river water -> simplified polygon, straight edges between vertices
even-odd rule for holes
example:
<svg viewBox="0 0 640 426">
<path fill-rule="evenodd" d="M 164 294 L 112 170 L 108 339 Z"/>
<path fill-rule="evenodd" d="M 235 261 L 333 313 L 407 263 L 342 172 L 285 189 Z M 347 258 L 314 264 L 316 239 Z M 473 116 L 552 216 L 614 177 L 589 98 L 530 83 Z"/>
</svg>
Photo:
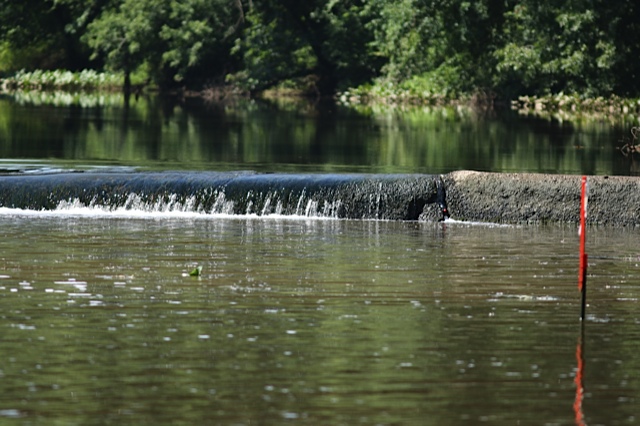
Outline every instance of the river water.
<svg viewBox="0 0 640 426">
<path fill-rule="evenodd" d="M 636 424 L 640 391 L 638 354 L 640 241 L 637 229 L 590 228 L 587 235 L 589 259 L 587 318 L 580 322 L 580 294 L 577 288 L 578 234 L 573 226 L 500 226 L 482 223 L 349 220 L 321 217 L 216 213 L 184 210 L 108 209 L 71 203 L 52 210 L 0 208 L 0 423 L 32 425 L 285 424 L 385 425 L 512 424 Z M 367 145 L 357 139 L 337 155 L 321 150 L 314 164 L 290 161 L 278 154 L 273 165 L 260 153 L 253 162 L 244 157 L 179 159 L 181 154 L 159 158 L 153 145 L 129 150 L 134 139 L 127 131 L 119 152 L 109 151 L 113 133 L 99 133 L 123 122 L 104 120 L 101 132 L 86 115 L 98 113 L 96 107 L 76 107 L 80 121 L 64 121 L 69 129 L 92 129 L 84 144 L 65 127 L 52 129 L 52 149 L 12 121 L 13 136 L 0 140 L 7 154 L 3 166 L 12 173 L 53 173 L 59 169 L 199 169 L 204 168 L 300 171 L 426 172 L 428 160 L 408 165 L 373 148 L 377 164 L 359 157 Z M 27 108 L 53 120 L 70 112 L 69 107 L 9 104 L 8 109 Z M 613 154 L 597 166 L 614 175 L 618 158 Z M 166 119 L 157 139 L 171 140 L 172 118 Z M 104 155 L 87 154 L 103 137 Z M 299 134 L 282 153 L 293 152 L 296 141 L 309 150 Z M 249 156 L 245 142 L 224 142 Z M 253 125 L 235 116 L 242 134 Z M 606 140 L 617 131 L 613 126 L 599 136 Z M 206 146 L 205 135 L 189 148 Z M 198 265 L 203 267 L 199 277 L 188 274 Z M 19 152 L 30 139 L 34 151 Z M 355 120 L 356 129 L 369 120 L 361 117 Z M 435 166 L 440 173 L 452 165 Z M 578 159 L 587 149 L 575 150 Z"/>
<path fill-rule="evenodd" d="M 619 148 L 632 139 L 630 129 L 639 124 L 640 118 L 632 116 L 575 116 L 571 121 L 562 115 L 555 118 L 524 116 L 508 110 L 479 110 L 463 107 L 409 107 L 405 108 L 375 107 L 350 108 L 322 103 L 238 101 L 224 104 L 204 102 L 199 99 L 165 99 L 156 97 L 133 99 L 125 109 L 121 95 L 86 96 L 63 94 L 26 93 L 0 99 L 0 157 L 5 159 L 0 168 L 14 169 L 13 160 L 20 160 L 20 166 L 38 167 L 47 166 L 74 168 L 99 167 L 131 167 L 158 170 L 178 169 L 199 170 L 252 170 L 269 172 L 376 173 L 443 173 L 463 169 L 481 171 L 619 175 L 640 174 L 637 159 L 623 157 Z"/>
<path fill-rule="evenodd" d="M 483 225 L 292 218 L 172 216 L 153 214 L 115 217 L 85 210 L 46 214 L 4 210 L 0 216 L 1 240 L 0 298 L 3 339 L 0 363 L 0 415 L 22 424 L 428 424 L 572 424 L 575 418 L 577 353 L 581 349 L 584 398 L 579 406 L 587 424 L 631 424 L 637 421 L 637 396 L 640 392 L 638 352 L 639 244 L 636 232 L 590 229 L 589 304 L 581 343 L 580 294 L 577 289 L 577 234 L 563 227 L 502 227 Z M 188 275 L 197 263 L 203 267 L 200 277 Z"/>
</svg>

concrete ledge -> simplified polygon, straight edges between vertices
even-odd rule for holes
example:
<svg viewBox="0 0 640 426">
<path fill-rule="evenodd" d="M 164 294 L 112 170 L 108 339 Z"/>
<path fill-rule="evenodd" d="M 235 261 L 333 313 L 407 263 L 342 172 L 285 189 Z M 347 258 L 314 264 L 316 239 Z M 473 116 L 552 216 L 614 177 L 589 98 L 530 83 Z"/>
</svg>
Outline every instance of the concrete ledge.
<svg viewBox="0 0 640 426">
<path fill-rule="evenodd" d="M 0 176 L 0 207 L 38 210 L 57 209 L 61 202 L 72 202 L 91 207 L 154 209 L 175 208 L 214 213 L 267 215 L 275 213 L 289 215 L 305 215 L 360 219 L 439 221 L 447 211 L 453 219 L 500 223 L 579 223 L 580 176 L 571 175 L 490 173 L 469 171 L 458 171 L 443 175 L 307 174 L 263 174 L 251 172 L 171 172 L 12 174 Z M 590 176 L 588 223 L 619 227 L 640 225 L 640 177 L 622 177 Z"/>
<path fill-rule="evenodd" d="M 451 217 L 461 220 L 494 222 L 499 223 L 549 223 L 556 222 L 579 223 L 580 189 L 580 176 L 564 175 L 491 173 L 467 171 L 458 171 L 442 176 L 446 193 L 446 200 Z M 612 226 L 633 226 L 640 225 L 640 179 L 635 177 L 623 177 L 589 176 L 588 223 Z"/>
</svg>

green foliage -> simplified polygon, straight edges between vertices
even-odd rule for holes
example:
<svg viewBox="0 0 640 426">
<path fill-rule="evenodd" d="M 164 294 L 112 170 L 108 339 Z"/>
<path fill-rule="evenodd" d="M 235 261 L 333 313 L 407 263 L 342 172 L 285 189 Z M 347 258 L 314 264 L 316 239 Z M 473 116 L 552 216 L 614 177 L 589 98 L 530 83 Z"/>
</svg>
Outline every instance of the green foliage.
<svg viewBox="0 0 640 426">
<path fill-rule="evenodd" d="M 93 51 L 93 59 L 102 56 L 108 69 L 122 71 L 127 79 L 132 70 L 143 64 L 145 60 L 149 60 L 150 52 L 157 52 L 154 43 L 157 39 L 157 22 L 161 21 L 162 16 L 166 13 L 162 7 L 153 7 L 153 1 L 122 0 L 117 8 L 104 10 L 100 15 L 87 26 L 87 31 L 82 38 Z"/>
<path fill-rule="evenodd" d="M 290 29 L 279 29 L 280 24 L 276 18 L 267 22 L 268 18 L 254 9 L 246 15 L 247 26 L 242 37 L 237 39 L 232 52 L 240 56 L 244 62 L 244 69 L 235 74 L 229 75 L 227 81 L 233 83 L 246 90 L 254 90 L 269 87 L 282 80 L 299 77 L 307 73 L 316 66 L 316 60 L 310 48 Z"/>
<path fill-rule="evenodd" d="M 361 85 L 367 92 L 394 93 L 410 98 L 455 97 L 480 91 L 496 93 L 507 98 L 533 94 L 578 93 L 589 96 L 616 94 L 631 96 L 640 95 L 640 48 L 633 35 L 640 33 L 640 4 L 632 0 L 552 1 L 516 0 L 249 0 L 26 0 L 19 2 L 0 0 L 0 72 L 8 73 L 23 69 L 68 69 L 74 71 L 92 67 L 121 72 L 127 83 L 134 70 L 145 70 L 149 79 L 163 88 L 228 83 L 252 92 L 279 86 L 284 82 L 306 86 L 310 91 L 325 94 Z"/>
<path fill-rule="evenodd" d="M 94 57 L 103 56 L 109 69 L 125 71 L 125 75 L 143 64 L 147 64 L 152 78 L 160 85 L 167 86 L 182 81 L 194 71 L 208 64 L 218 61 L 224 64 L 224 55 L 228 57 L 232 41 L 229 37 L 235 30 L 237 9 L 232 7 L 225 0 L 188 0 L 180 2 L 164 2 L 156 0 L 120 0 L 118 7 L 105 8 L 99 16 L 89 24 L 82 39 L 92 48 Z"/>
<path fill-rule="evenodd" d="M 602 6 L 596 8 L 594 4 L 563 1 L 555 1 L 542 5 L 532 0 L 519 2 L 505 14 L 504 44 L 492 53 L 497 62 L 494 84 L 516 93 L 539 93 L 578 92 L 593 96 L 599 94 L 609 92 L 613 89 L 611 72 L 615 62 L 615 42 L 607 28 L 610 24 L 602 20 Z"/>
<path fill-rule="evenodd" d="M 48 43 L 37 43 L 17 49 L 9 41 L 2 41 L 0 44 L 0 73 L 6 73 L 8 74 L 24 68 L 33 67 L 33 64 L 41 63 L 42 58 L 46 58 L 51 47 Z"/>
<path fill-rule="evenodd" d="M 456 90 L 465 84 L 463 80 L 464 70 L 460 67 L 454 64 L 443 63 L 437 68 L 433 70 L 411 78 L 400 83 L 400 87 L 413 93 L 439 94 L 444 96 L 453 97 L 460 95 Z"/>
<path fill-rule="evenodd" d="M 190 0 L 179 2 L 171 2 L 167 18 L 160 28 L 159 37 L 166 47 L 161 57 L 162 66 L 170 70 L 171 77 L 178 82 L 190 77 L 195 78 L 194 73 L 208 73 L 215 72 L 222 73 L 230 58 L 230 50 L 233 44 L 232 36 L 237 30 L 242 18 L 243 9 L 231 3 L 227 0 Z"/>
<path fill-rule="evenodd" d="M 371 23 L 375 36 L 374 44 L 377 54 L 387 59 L 382 69 L 386 78 L 398 82 L 417 80 L 429 81 L 430 90 L 439 88 L 443 90 L 442 94 L 469 92 L 475 88 L 488 86 L 491 64 L 487 51 L 493 46 L 496 29 L 500 21 L 501 12 L 497 2 L 486 0 L 476 2 L 423 0 L 403 0 L 399 2 L 384 0 L 373 0 L 371 10 L 376 16 Z"/>
<path fill-rule="evenodd" d="M 407 91 L 430 92 L 439 87 L 442 95 L 490 91 L 511 99 L 522 94 L 541 94 L 567 92 L 596 96 L 613 92 L 630 94 L 637 93 L 640 85 L 634 76 L 640 75 L 640 65 L 630 53 L 638 54 L 638 45 L 632 45 L 631 29 L 640 30 L 640 7 L 627 0 L 580 2 L 561 0 L 541 3 L 532 0 L 484 1 L 472 2 L 457 0 L 438 1 L 432 0 L 370 0 L 368 8 L 373 17 L 370 24 L 375 36 L 373 45 L 377 54 L 386 59 L 382 70 L 385 77 L 377 84 L 386 85 L 388 81 L 395 82 L 394 91 L 399 96 Z"/>
<path fill-rule="evenodd" d="M 100 88 L 107 89 L 119 86 L 122 80 L 122 75 L 118 73 L 100 73 L 93 70 L 85 70 L 76 73 L 65 70 L 58 70 L 48 71 L 36 70 L 32 72 L 21 70 L 12 77 L 5 79 L 4 86 L 10 89 L 35 90 L 66 90 L 70 91 L 89 90 Z"/>
<path fill-rule="evenodd" d="M 396 2 L 381 0 L 374 0 L 369 3 L 369 12 L 373 17 L 369 25 L 374 34 L 374 39 L 371 43 L 376 55 L 385 59 L 385 63 L 382 69 L 386 77 L 392 80 L 398 80 L 410 78 L 427 70 L 433 58 L 433 51 L 425 41 L 434 39 L 436 29 L 428 12 L 433 10 L 417 7 L 418 0 L 403 0 Z"/>
<path fill-rule="evenodd" d="M 0 0 L 0 42 L 2 53 L 0 57 L 0 70 L 9 72 L 24 68 L 33 69 L 37 68 L 46 69 L 65 68 L 76 70 L 87 67 L 89 63 L 77 32 L 72 31 L 73 23 L 80 19 L 79 13 L 83 13 L 75 4 L 95 3 L 91 0 L 26 0 L 20 1 Z"/>
<path fill-rule="evenodd" d="M 373 34 L 366 28 L 369 17 L 363 1 L 351 0 L 342 2 L 321 0 L 302 2 L 297 1 L 255 0 L 247 18 L 247 25 L 242 36 L 235 44 L 234 53 L 243 59 L 243 69 L 231 78 L 235 82 L 245 81 L 247 88 L 262 89 L 270 87 L 283 80 L 312 75 L 316 78 L 316 91 L 321 94 L 333 94 L 336 88 L 364 82 L 376 73 L 378 60 L 372 55 L 369 46 Z"/>
<path fill-rule="evenodd" d="M 0 36 L 4 42 L 8 42 L 17 47 L 21 47 L 26 46 L 32 43 L 40 43 L 54 35 L 58 37 L 61 23 L 54 22 L 56 17 L 52 11 L 52 1 L 32 0 L 13 1 L 9 0 L 0 0 Z"/>
<path fill-rule="evenodd" d="M 420 75 L 416 75 L 396 83 L 388 78 L 378 79 L 374 85 L 364 85 L 342 94 L 341 101 L 347 103 L 360 103 L 364 100 L 372 100 L 390 103 L 416 103 L 441 104 L 465 97 L 465 93 L 458 90 L 465 85 L 464 79 L 465 71 L 455 64 L 443 63 L 438 68 Z"/>
</svg>

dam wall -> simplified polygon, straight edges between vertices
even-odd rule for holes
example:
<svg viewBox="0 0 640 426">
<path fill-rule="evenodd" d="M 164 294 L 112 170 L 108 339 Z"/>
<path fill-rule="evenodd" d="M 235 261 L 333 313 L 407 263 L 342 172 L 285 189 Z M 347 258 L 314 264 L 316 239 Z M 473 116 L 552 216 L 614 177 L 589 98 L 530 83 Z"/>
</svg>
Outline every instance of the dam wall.
<svg viewBox="0 0 640 426">
<path fill-rule="evenodd" d="M 527 223 L 579 223 L 581 187 L 581 176 L 571 175 L 491 173 L 468 171 L 457 171 L 442 176 L 449 212 L 452 217 L 461 220 L 516 224 Z M 640 225 L 640 178 L 615 176 L 588 176 L 588 208 L 587 223 L 619 227 Z"/>
<path fill-rule="evenodd" d="M 105 210 L 124 209 L 150 211 L 186 211 L 207 214 L 252 215 L 285 215 L 377 220 L 441 221 L 447 216 L 462 221 L 487 222 L 505 224 L 579 223 L 580 176 L 524 173 L 493 173 L 470 171 L 457 171 L 442 175 L 413 174 L 399 175 L 369 174 L 278 174 L 247 172 L 74 172 L 33 174 L 13 173 L 0 176 L 0 207 L 40 211 L 63 209 L 68 206 L 80 206 Z M 588 223 L 617 227 L 640 225 L 640 177 L 590 176 L 588 180 L 589 190 Z"/>
</svg>

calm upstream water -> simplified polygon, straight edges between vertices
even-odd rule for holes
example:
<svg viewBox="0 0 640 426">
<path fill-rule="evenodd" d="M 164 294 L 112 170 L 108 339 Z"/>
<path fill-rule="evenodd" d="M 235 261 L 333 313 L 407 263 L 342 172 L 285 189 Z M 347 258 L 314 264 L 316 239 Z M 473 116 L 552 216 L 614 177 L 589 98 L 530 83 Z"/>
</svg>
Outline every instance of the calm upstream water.
<svg viewBox="0 0 640 426">
<path fill-rule="evenodd" d="M 640 327 L 640 229 L 588 229 L 589 277 L 587 319 L 581 323 L 578 288 L 578 233 L 573 226 L 506 226 L 452 221 L 432 223 L 272 215 L 235 215 L 179 210 L 104 209 L 67 203 L 52 211 L 0 208 L 0 424 L 32 425 L 289 424 L 437 425 L 454 424 L 626 425 L 638 423 Z M 142 98 L 126 109 L 110 98 L 30 98 L 0 99 L 0 167 L 6 174 L 55 173 L 60 170 L 249 170 L 292 173 L 439 173 L 460 169 L 634 175 L 633 163 L 616 149 L 633 120 L 613 122 L 602 119 L 569 123 L 509 114 L 484 116 L 458 109 L 362 110 L 253 103 L 218 106 L 188 100 L 181 104 Z M 203 267 L 200 277 L 188 274 L 198 265 Z"/>
<path fill-rule="evenodd" d="M 0 167 L 12 169 L 14 159 L 24 168 L 24 160 L 37 163 L 26 166 L 37 167 L 52 165 L 75 168 L 119 166 L 161 170 L 173 169 L 224 170 L 246 169 L 270 172 L 308 172 L 443 173 L 463 169 L 482 171 L 618 175 L 640 174 L 640 165 L 622 155 L 619 149 L 631 136 L 630 129 L 640 123 L 639 117 L 579 116 L 570 121 L 563 117 L 549 118 L 520 116 L 512 111 L 477 111 L 467 108 L 419 108 L 361 107 L 357 109 L 333 105 L 293 102 L 277 104 L 272 101 L 240 101 L 224 104 L 208 103 L 198 99 L 163 99 L 158 97 L 131 99 L 130 106 L 125 109 L 121 95 L 87 96 L 56 94 L 27 93 L 10 97 L 0 97 L 0 157 L 6 160 Z"/>
</svg>

